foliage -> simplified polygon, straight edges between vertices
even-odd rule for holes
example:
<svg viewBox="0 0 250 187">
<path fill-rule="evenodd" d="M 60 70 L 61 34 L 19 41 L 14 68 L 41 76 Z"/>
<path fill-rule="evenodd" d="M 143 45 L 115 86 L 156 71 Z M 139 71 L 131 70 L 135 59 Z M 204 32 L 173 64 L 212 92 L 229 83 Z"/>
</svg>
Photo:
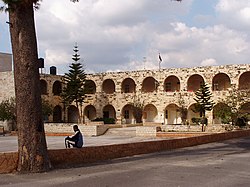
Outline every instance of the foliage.
<svg viewBox="0 0 250 187">
<path fill-rule="evenodd" d="M 0 119 L 1 121 L 10 120 L 16 120 L 16 107 L 15 98 L 12 97 L 12 98 L 4 100 L 0 103 Z M 42 108 L 43 114 L 44 116 L 51 115 L 53 111 L 53 108 L 51 104 L 49 104 L 49 102 L 43 99 L 42 100 Z"/>
<path fill-rule="evenodd" d="M 138 97 L 135 95 L 133 99 L 133 103 L 129 103 L 133 106 L 133 115 L 136 121 L 136 123 L 141 123 L 142 121 L 143 110 L 144 106 L 144 102 L 141 102 L 139 97 Z"/>
<path fill-rule="evenodd" d="M 43 99 L 42 100 L 42 110 L 43 116 L 48 116 L 52 114 L 53 112 L 53 107 L 47 100 Z"/>
<path fill-rule="evenodd" d="M 86 76 L 85 72 L 81 63 L 77 62 L 80 60 L 80 55 L 78 55 L 78 47 L 76 44 L 73 49 L 74 53 L 72 57 L 72 58 L 74 62 L 68 67 L 70 67 L 69 72 L 64 74 L 63 80 L 65 85 L 64 87 L 61 95 L 63 99 L 63 103 L 67 103 L 69 106 L 74 101 L 79 112 L 79 106 L 81 107 L 84 101 L 85 94 L 85 90 L 84 88 Z M 81 114 L 80 117 L 82 116 Z"/>
<path fill-rule="evenodd" d="M 197 118 L 193 117 L 191 120 L 193 124 L 194 122 L 197 126 L 198 125 L 201 123 L 201 118 Z"/>
<path fill-rule="evenodd" d="M 180 115 L 182 122 L 183 125 L 187 124 L 187 117 L 188 111 L 187 107 L 185 103 L 185 101 L 182 95 L 181 94 L 180 92 L 179 97 L 178 104 L 179 102 L 179 108 L 177 110 L 180 114 Z"/>
<path fill-rule="evenodd" d="M 225 124 L 229 124 L 231 121 L 232 112 L 230 107 L 227 104 L 223 103 L 218 103 L 214 108 L 213 112 L 215 117 L 220 118 L 222 123 Z"/>
<path fill-rule="evenodd" d="M 195 110 L 200 113 L 200 116 L 204 118 L 205 116 L 205 112 L 207 111 L 211 111 L 213 109 L 214 103 L 211 99 L 212 95 L 212 94 L 209 89 L 209 87 L 206 83 L 202 83 L 200 86 L 200 88 L 195 92 L 195 96 L 197 96 L 193 99 L 196 101 L 195 107 Z"/>
<path fill-rule="evenodd" d="M 91 121 L 103 121 L 105 125 L 106 124 L 115 124 L 115 119 L 113 118 L 97 118 Z"/>
<path fill-rule="evenodd" d="M 226 98 L 225 99 L 221 99 L 220 103 L 222 103 L 220 105 L 216 106 L 216 110 L 214 110 L 214 112 L 215 116 L 221 119 L 223 123 L 230 123 L 231 121 L 232 125 L 235 125 L 240 123 L 242 123 L 237 121 L 242 121 L 241 118 L 245 120 L 248 120 L 249 116 L 249 113 L 246 113 L 243 109 L 242 111 L 244 105 L 249 99 L 249 90 L 239 90 L 233 85 L 231 89 L 230 89 Z"/>
<path fill-rule="evenodd" d="M 0 119 L 1 121 L 10 120 L 14 120 L 15 122 L 16 118 L 16 106 L 14 98 L 10 98 L 10 99 L 3 100 L 0 104 Z"/>
</svg>

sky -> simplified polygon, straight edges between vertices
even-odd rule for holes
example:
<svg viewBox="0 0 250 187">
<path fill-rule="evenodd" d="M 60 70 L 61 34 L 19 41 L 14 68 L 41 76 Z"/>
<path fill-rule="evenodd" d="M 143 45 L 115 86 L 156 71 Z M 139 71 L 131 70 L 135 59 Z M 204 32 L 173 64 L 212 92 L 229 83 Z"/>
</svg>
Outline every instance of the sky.
<svg viewBox="0 0 250 187">
<path fill-rule="evenodd" d="M 43 0 L 39 9 L 35 13 L 36 28 L 38 44 L 39 57 L 45 59 L 45 72 L 49 73 L 49 66 L 56 66 L 59 74 L 63 74 L 69 70 L 69 65 L 73 62 L 72 59 L 74 45 L 77 43 L 81 60 L 87 73 L 93 73 L 113 71 L 127 71 L 147 69 L 158 69 L 159 65 L 159 52 L 162 59 L 161 68 L 179 68 L 233 64 L 249 64 L 250 51 L 250 1 L 248 0 L 183 0 L 179 2 L 171 0 L 82 0 L 78 3 L 73 3 L 68 0 Z M 8 24 L 8 14 L 2 12 L 0 15 L 0 52 L 11 53 L 11 45 Z M 0 5 L 3 4 L 0 0 Z"/>
</svg>

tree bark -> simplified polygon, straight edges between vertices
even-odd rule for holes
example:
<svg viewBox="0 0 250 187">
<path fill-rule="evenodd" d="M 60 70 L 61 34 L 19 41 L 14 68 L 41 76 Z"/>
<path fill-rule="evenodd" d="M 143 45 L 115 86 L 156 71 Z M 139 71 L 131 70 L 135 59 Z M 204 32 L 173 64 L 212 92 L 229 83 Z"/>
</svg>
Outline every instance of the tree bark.
<svg viewBox="0 0 250 187">
<path fill-rule="evenodd" d="M 19 157 L 17 170 L 20 172 L 42 172 L 50 169 L 50 163 L 47 151 L 47 147 L 42 116 L 42 111 L 39 76 L 39 70 L 37 60 L 38 60 L 36 34 L 34 19 L 33 1 L 19 1 L 21 2 L 8 6 L 11 8 L 9 14 L 11 39 L 14 65 L 14 73 L 15 87 L 16 101 L 17 115 L 18 137 L 18 149 Z"/>
</svg>

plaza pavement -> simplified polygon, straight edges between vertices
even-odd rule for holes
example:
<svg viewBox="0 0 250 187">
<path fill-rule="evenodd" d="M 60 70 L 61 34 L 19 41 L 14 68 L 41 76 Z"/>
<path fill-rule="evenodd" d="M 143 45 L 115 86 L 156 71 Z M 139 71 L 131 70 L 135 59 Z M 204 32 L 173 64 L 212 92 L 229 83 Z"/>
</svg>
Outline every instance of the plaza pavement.
<svg viewBox="0 0 250 187">
<path fill-rule="evenodd" d="M 85 147 L 94 146 L 107 145 L 118 144 L 136 142 L 159 140 L 159 138 L 139 137 L 128 136 L 110 135 L 103 135 L 101 136 L 89 137 L 85 136 L 84 139 L 84 145 Z M 0 135 L 0 144 L 1 144 L 0 148 L 0 152 L 10 152 L 17 151 L 17 145 L 18 147 L 17 140 L 17 136 L 12 136 L 8 135 L 2 136 L 4 135 Z M 64 140 L 65 136 L 46 136 L 47 143 L 48 147 L 48 149 L 64 149 L 65 147 Z"/>
</svg>

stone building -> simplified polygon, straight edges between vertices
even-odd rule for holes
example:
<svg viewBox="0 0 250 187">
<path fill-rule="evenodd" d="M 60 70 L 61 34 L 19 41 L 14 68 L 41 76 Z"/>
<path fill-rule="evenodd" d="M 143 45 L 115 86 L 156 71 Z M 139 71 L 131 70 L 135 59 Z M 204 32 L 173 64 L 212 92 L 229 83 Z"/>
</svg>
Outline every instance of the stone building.
<svg viewBox="0 0 250 187">
<path fill-rule="evenodd" d="M 115 119 L 117 124 L 132 124 L 137 123 L 133 114 L 133 104 L 140 104 L 143 108 L 143 123 L 173 124 L 181 124 L 181 119 L 178 111 L 180 96 L 184 99 L 185 105 L 188 109 L 188 120 L 191 124 L 192 117 L 199 117 L 199 115 L 192 110 L 195 104 L 194 97 L 194 93 L 200 86 L 201 82 L 206 82 L 210 87 L 213 94 L 213 99 L 217 105 L 222 97 L 228 96 L 228 90 L 234 86 L 240 89 L 250 88 L 249 84 L 250 78 L 250 64 L 244 64 L 240 65 L 232 65 L 186 68 L 176 68 L 156 70 L 146 70 L 122 72 L 115 72 L 92 74 L 87 74 L 86 86 L 89 88 L 82 108 L 85 124 L 96 118 L 106 117 Z M 50 103 L 53 107 L 53 114 L 46 119 L 50 122 L 77 122 L 79 114 L 77 108 L 73 105 L 65 107 L 61 100 L 60 95 L 63 86 L 62 81 L 62 76 L 58 75 L 45 74 L 41 74 L 41 85 L 42 97 Z M 9 72 L 6 74 L 0 72 L 0 81 L 1 87 L 9 87 L 5 89 L 1 88 L 1 96 L 6 97 L 14 93 L 8 94 L 13 89 L 8 83 L 3 80 L 11 80 L 9 83 L 13 84 L 13 74 Z M 220 124 L 220 120 L 215 118 L 212 111 L 206 113 L 210 124 Z M 244 106 L 249 113 L 250 101 L 247 101 Z"/>
<path fill-rule="evenodd" d="M 200 116 L 193 112 L 194 102 L 194 92 L 199 89 L 200 83 L 205 82 L 209 85 L 213 94 L 213 100 L 218 104 L 221 98 L 225 97 L 232 85 L 240 89 L 245 89 L 250 80 L 250 64 L 244 64 L 242 65 L 211 66 L 209 67 L 179 68 L 156 70 L 146 70 L 126 72 L 116 72 L 93 74 L 87 75 L 86 85 L 89 89 L 83 107 L 84 121 L 86 122 L 100 117 L 115 118 L 117 124 L 125 123 L 132 124 L 136 121 L 133 115 L 133 103 L 141 104 L 143 107 L 143 123 L 149 123 L 172 124 L 181 124 L 181 119 L 178 111 L 180 96 L 184 99 L 186 107 L 188 108 L 188 120 L 191 124 L 191 118 Z M 64 107 L 59 95 L 62 89 L 61 76 L 55 75 L 41 75 L 41 81 L 43 97 L 53 104 L 54 108 L 54 113 L 48 120 L 58 122 L 63 121 L 72 122 L 76 122 L 79 114 L 75 106 Z M 220 123 L 220 120 L 213 117 L 213 111 L 206 113 L 210 123 Z M 249 109 L 250 102 L 246 102 L 245 108 Z"/>
<path fill-rule="evenodd" d="M 0 51 L 0 72 L 12 71 L 12 55 L 7 53 L 1 53 Z"/>
</svg>

